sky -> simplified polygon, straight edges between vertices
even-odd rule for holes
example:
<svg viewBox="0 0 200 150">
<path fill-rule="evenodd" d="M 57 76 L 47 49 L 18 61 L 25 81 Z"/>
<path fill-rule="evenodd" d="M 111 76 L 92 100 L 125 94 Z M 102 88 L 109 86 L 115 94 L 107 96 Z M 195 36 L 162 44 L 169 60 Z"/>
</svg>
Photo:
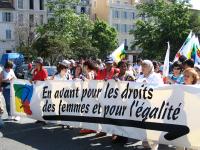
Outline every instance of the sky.
<svg viewBox="0 0 200 150">
<path fill-rule="evenodd" d="M 192 5 L 194 9 L 196 9 L 200 10 L 200 0 L 190 0 L 190 2 Z"/>
</svg>

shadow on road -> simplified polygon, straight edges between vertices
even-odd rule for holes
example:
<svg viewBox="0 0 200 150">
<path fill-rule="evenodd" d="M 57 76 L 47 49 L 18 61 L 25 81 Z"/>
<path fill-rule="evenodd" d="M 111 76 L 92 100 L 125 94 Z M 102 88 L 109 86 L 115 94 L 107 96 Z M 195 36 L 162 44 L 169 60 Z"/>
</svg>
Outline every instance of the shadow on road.
<svg viewBox="0 0 200 150">
<path fill-rule="evenodd" d="M 31 123 L 21 124 L 17 122 L 6 122 L 4 128 L 0 130 L 3 134 L 5 139 L 6 138 L 11 139 L 33 148 L 33 149 L 50 150 L 93 150 L 104 149 L 102 150 L 109 149 L 117 150 L 126 149 L 124 150 L 133 149 L 131 150 L 136 149 L 132 145 L 139 141 L 137 141 L 130 139 L 129 140 L 127 144 L 125 146 L 120 144 L 113 144 L 111 141 L 111 137 L 109 136 L 98 138 L 95 137 L 95 134 L 86 135 L 84 136 L 80 136 L 79 131 L 81 129 L 64 129 L 60 126 L 50 124 L 43 126 L 39 124 Z"/>
</svg>

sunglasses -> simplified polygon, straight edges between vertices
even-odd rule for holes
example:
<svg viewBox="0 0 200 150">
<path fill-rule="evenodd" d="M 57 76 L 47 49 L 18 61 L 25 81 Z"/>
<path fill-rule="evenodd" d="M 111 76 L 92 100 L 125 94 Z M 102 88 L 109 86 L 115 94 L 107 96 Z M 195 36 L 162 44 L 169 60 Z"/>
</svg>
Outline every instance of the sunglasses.
<svg viewBox="0 0 200 150">
<path fill-rule="evenodd" d="M 182 69 L 178 67 L 176 67 L 172 69 L 176 70 L 180 70 Z"/>
</svg>

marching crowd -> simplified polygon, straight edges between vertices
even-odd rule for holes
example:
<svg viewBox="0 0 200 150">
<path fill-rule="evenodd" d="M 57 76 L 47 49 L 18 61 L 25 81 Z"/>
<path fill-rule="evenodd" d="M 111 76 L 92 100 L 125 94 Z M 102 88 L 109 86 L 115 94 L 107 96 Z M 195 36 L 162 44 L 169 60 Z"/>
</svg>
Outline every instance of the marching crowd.
<svg viewBox="0 0 200 150">
<path fill-rule="evenodd" d="M 156 85 L 169 84 L 180 84 L 191 85 L 200 83 L 200 65 L 195 65 L 193 59 L 188 59 L 183 56 L 180 57 L 179 60 L 172 63 L 170 63 L 169 76 L 165 78 L 162 74 L 163 70 L 163 64 L 159 62 L 155 61 L 138 59 L 134 65 L 130 64 L 127 60 L 121 60 L 117 65 L 113 60 L 111 56 L 107 56 L 103 63 L 100 59 L 94 60 L 82 60 L 76 61 L 72 60 L 63 60 L 57 64 L 57 73 L 49 78 L 48 73 L 46 69 L 43 68 L 43 59 L 39 56 L 34 62 L 34 67 L 32 70 L 32 64 L 29 65 L 29 71 L 32 75 L 30 82 L 33 83 L 37 82 L 38 80 L 42 81 L 49 80 L 84 80 L 82 81 L 91 80 L 106 80 L 113 79 L 117 81 L 121 80 L 122 81 L 142 82 Z M 21 118 L 11 116 L 10 111 L 10 82 L 16 78 L 15 74 L 13 70 L 13 62 L 8 61 L 1 72 L 0 77 L 1 89 L 6 105 L 6 110 L 8 113 L 9 119 L 19 120 Z M 120 136 L 114 135 L 113 134 L 112 139 L 113 142 L 126 142 L 128 138 Z M 143 147 L 150 147 L 157 150 L 158 144 L 145 141 L 143 143 Z M 85 134 L 96 133 L 96 131 L 85 129 L 81 129 L 79 134 Z M 0 128 L 3 126 L 3 122 L 1 118 L 1 114 L 3 114 L 3 109 L 0 98 Z M 100 132 L 95 136 L 102 136 L 107 133 Z M 176 148 L 179 149 L 184 149 L 182 148 Z"/>
</svg>

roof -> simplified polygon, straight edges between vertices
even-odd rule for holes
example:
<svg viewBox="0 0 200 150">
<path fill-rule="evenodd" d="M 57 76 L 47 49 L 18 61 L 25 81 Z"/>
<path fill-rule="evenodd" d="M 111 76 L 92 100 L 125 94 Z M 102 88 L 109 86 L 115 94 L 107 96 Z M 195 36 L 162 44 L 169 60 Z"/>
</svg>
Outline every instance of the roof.
<svg viewBox="0 0 200 150">
<path fill-rule="evenodd" d="M 12 3 L 8 2 L 1 2 L 0 0 L 0 10 L 1 8 L 14 9 L 14 6 L 13 8 Z"/>
</svg>

